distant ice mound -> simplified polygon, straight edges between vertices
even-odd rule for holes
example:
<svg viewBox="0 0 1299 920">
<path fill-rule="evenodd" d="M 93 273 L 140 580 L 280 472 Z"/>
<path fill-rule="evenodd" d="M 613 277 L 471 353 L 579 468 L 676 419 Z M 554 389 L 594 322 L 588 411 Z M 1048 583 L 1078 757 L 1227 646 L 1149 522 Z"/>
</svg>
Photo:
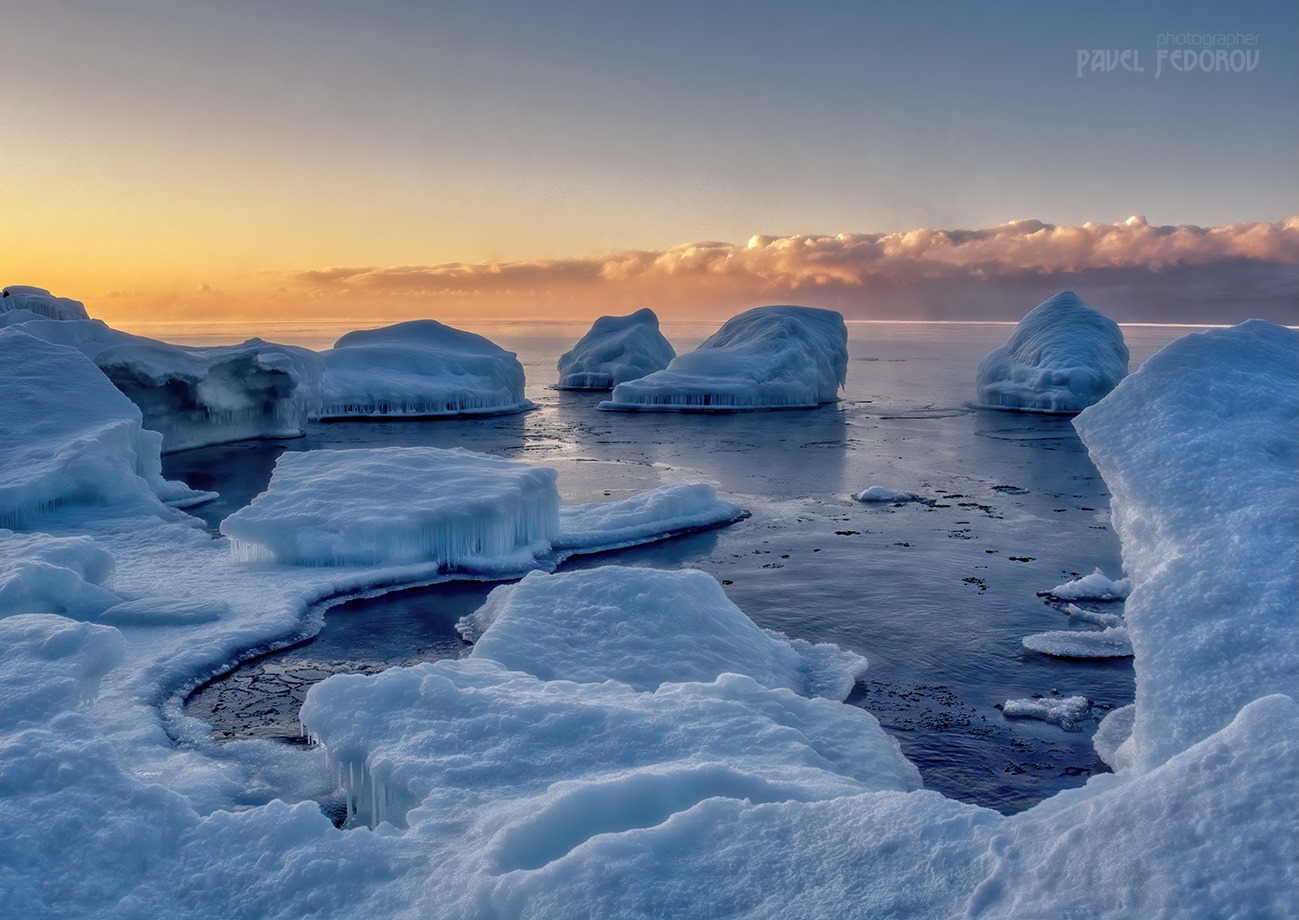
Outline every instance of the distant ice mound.
<svg viewBox="0 0 1299 920">
<path fill-rule="evenodd" d="M 558 359 L 559 388 L 604 390 L 663 369 L 676 357 L 675 350 L 660 331 L 657 315 L 650 309 L 644 308 L 625 316 L 601 316 L 571 350 Z"/>
<path fill-rule="evenodd" d="M 55 296 L 43 288 L 19 285 L 9 285 L 0 292 L 0 314 L 9 313 L 23 314 L 19 321 L 36 318 L 43 318 L 55 320 L 85 320 L 89 318 L 83 304 L 74 300 Z"/>
<path fill-rule="evenodd" d="M 297 437 L 303 435 L 309 414 L 317 407 L 323 364 L 311 350 L 252 339 L 236 346 L 182 347 L 116 330 L 97 320 L 18 319 L 20 314 L 0 314 L 0 326 L 9 325 L 49 342 L 78 348 L 143 412 L 145 427 L 163 434 L 163 453 L 253 438 Z"/>
<path fill-rule="evenodd" d="M 565 680 L 584 682 L 618 681 L 641 691 L 654 691 L 667 682 L 712 681 L 725 672 L 746 675 L 765 687 L 790 689 L 802 695 L 844 700 L 866 668 L 866 659 L 830 644 L 813 644 L 761 629 L 728 599 L 717 580 L 698 570 L 670 571 L 610 566 L 587 571 L 556 575 L 531 574 L 519 583 L 495 588 L 483 606 L 458 624 L 463 635 L 475 642 L 472 657 L 492 659 L 510 670 L 525 672 L 546 681 Z"/>
<path fill-rule="evenodd" d="M 605 410 L 698 411 L 727 411 L 811 407 L 835 401 L 847 374 L 847 332 L 842 316 L 834 311 L 798 306 L 768 306 L 756 308 L 733 317 L 694 351 L 676 357 L 664 370 L 615 386 L 610 400 L 599 404 Z"/>
<path fill-rule="evenodd" d="M 866 504 L 881 503 L 904 503 L 917 501 L 919 497 L 913 493 L 894 489 L 881 485 L 873 485 L 855 494 L 854 499 L 859 502 Z"/>
<path fill-rule="evenodd" d="M 388 447 L 373 449 L 286 452 L 279 457 L 267 490 L 222 522 L 219 530 L 231 539 L 232 552 L 238 559 L 321 566 L 434 563 L 450 568 L 500 560 L 523 560 L 524 568 L 549 551 L 560 526 L 555 470 L 458 449 Z"/>
<path fill-rule="evenodd" d="M 1102 401 L 1073 421 L 1112 494 L 1112 516 L 1132 585 L 1125 612 L 1138 674 L 1131 739 L 1116 756 L 1139 770 L 1148 770 L 1229 725 L 1247 703 L 1275 692 L 1295 697 L 1299 658 L 1299 406 L 1299 332 L 1256 319 L 1231 328 L 1184 336 L 1157 353 Z"/>
<path fill-rule="evenodd" d="M 1075 293 L 1067 291 L 1055 295 L 1037 306 L 1022 319 L 1006 343 L 993 350 L 980 363 L 976 376 L 977 405 L 988 408 L 1055 413 L 1076 413 L 1104 397 L 1127 375 L 1129 354 L 1118 324 L 1087 306 Z"/>
<path fill-rule="evenodd" d="M 525 375 L 514 353 L 501 348 L 483 336 L 450 327 L 433 320 L 417 320 L 370 330 L 353 331 L 341 337 L 332 349 L 322 353 L 325 369 L 323 398 L 319 415 L 322 419 L 443 417 L 448 416 L 506 414 L 524 411 L 534 406 L 524 397 Z"/>
<path fill-rule="evenodd" d="M 214 497 L 162 478 L 160 456 L 162 436 L 144 428 L 141 413 L 81 352 L 29 335 L 20 327 L 0 329 L 0 481 L 0 526 L 21 528 L 52 509 L 75 505 L 114 505 L 154 514 L 163 510 L 160 500 L 180 507 Z"/>
</svg>

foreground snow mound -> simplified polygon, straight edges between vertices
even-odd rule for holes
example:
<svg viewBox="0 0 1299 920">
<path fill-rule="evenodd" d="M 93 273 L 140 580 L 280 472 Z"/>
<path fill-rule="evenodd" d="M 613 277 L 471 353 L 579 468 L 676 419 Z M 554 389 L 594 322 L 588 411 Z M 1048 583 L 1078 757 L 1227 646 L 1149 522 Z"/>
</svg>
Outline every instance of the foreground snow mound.
<svg viewBox="0 0 1299 920">
<path fill-rule="evenodd" d="M 60 321 L 40 319 L 12 325 L 20 330 L 49 342 L 80 349 L 143 413 L 145 426 L 162 434 L 164 453 L 252 438 L 301 437 L 309 415 L 318 404 L 322 366 L 319 356 L 309 350 L 252 339 L 236 346 L 182 347 L 112 329 L 100 321 Z"/>
<path fill-rule="evenodd" d="M 55 320 L 87 320 L 89 317 L 82 303 L 71 299 L 53 296 L 49 291 L 42 288 L 22 285 L 9 285 L 0 292 L 0 314 L 13 313 L 26 313 L 21 319 L 36 318 L 45 318 Z"/>
<path fill-rule="evenodd" d="M 84 355 L 74 349 L 50 343 L 25 333 L 22 326 L 0 330 L 0 471 L 0 527 L 26 527 L 49 510 L 68 505 L 121 505 L 149 513 L 163 512 L 160 500 L 181 506 L 212 498 L 211 493 L 201 493 L 162 478 L 160 457 L 161 435 L 144 429 L 140 410 L 111 384 Z"/>
<path fill-rule="evenodd" d="M 621 548 L 653 541 L 677 534 L 707 529 L 735 522 L 748 516 L 748 512 L 717 496 L 714 486 L 702 483 L 675 483 L 615 501 L 587 503 L 560 509 L 560 533 L 555 541 L 555 549 L 583 552 Z"/>
<path fill-rule="evenodd" d="M 0 645 L 6 652 L 0 659 L 0 731 L 54 716 L 74 708 L 96 695 L 101 678 L 119 664 L 124 656 L 125 645 L 121 632 L 111 627 L 78 622 L 50 614 L 22 614 L 0 619 Z M 0 773 L 0 790 L 13 774 Z M 11 756 L 5 756 L 6 764 L 13 764 Z"/>
<path fill-rule="evenodd" d="M 558 359 L 559 389 L 580 389 L 603 390 L 663 369 L 676 357 L 675 350 L 659 330 L 658 318 L 652 310 L 645 308 L 625 316 L 603 316 L 597 319 L 589 330 L 572 348 Z"/>
<path fill-rule="evenodd" d="M 808 408 L 835 401 L 847 373 L 847 332 L 842 316 L 838 312 L 801 306 L 769 306 L 755 308 L 730 319 L 695 351 L 676 357 L 665 369 L 615 387 L 610 400 L 600 404 L 601 409 L 616 410 L 703 411 L 790 408 Z"/>
<path fill-rule="evenodd" d="M 524 396 L 525 374 L 516 356 L 482 336 L 453 328 L 431 320 L 417 320 L 375 329 L 349 332 L 322 355 L 325 368 L 324 393 L 319 414 L 322 419 L 361 418 L 428 417 L 514 413 L 533 407 Z"/>
<path fill-rule="evenodd" d="M 1127 375 L 1129 354 L 1119 325 L 1084 304 L 1073 292 L 1065 291 L 1053 296 L 1029 312 L 1018 325 L 1005 345 L 992 350 L 981 362 L 976 375 L 977 404 L 989 408 L 1058 413 L 1076 413 L 1104 397 Z"/>
<path fill-rule="evenodd" d="M 1127 628 L 1123 626 L 1114 626 L 1097 631 L 1083 631 L 1063 630 L 1043 632 L 1025 637 L 1022 641 L 1023 646 L 1039 653 L 1061 658 L 1100 658 L 1129 657 L 1134 655 Z"/>
<path fill-rule="evenodd" d="M 1091 574 L 1077 578 L 1051 589 L 1047 594 L 1052 598 L 1069 601 L 1114 601 L 1126 599 L 1131 588 L 1129 579 L 1110 580 L 1098 567 Z"/>
<path fill-rule="evenodd" d="M 611 566 L 563 575 L 532 574 L 517 584 L 497 587 L 479 610 L 462 620 L 458 627 L 475 645 L 471 656 L 493 660 L 512 670 L 528 673 L 541 679 L 586 682 L 614 680 L 648 692 L 667 682 L 711 681 L 724 673 L 745 674 L 763 686 L 843 700 L 866 669 L 866 659 L 830 644 L 813 644 L 760 629 L 728 599 L 716 579 L 698 570 L 668 571 Z"/>
<path fill-rule="evenodd" d="M 1126 758 L 1138 769 L 1150 769 L 1230 723 L 1245 704 L 1269 693 L 1295 694 L 1299 659 L 1299 446 L 1299 333 L 1267 322 L 1250 321 L 1235 327 L 1185 336 L 1153 356 L 1106 399 L 1079 416 L 1074 423 L 1112 494 L 1112 515 L 1133 587 L 1125 609 L 1138 671 L 1133 732 Z"/>
<path fill-rule="evenodd" d="M 103 586 L 115 567 L 113 557 L 100 545 L 88 536 L 58 537 L 42 534 L 17 534 L 10 530 L 0 529 L 0 618 L 25 613 L 55 613 L 86 620 L 119 603 L 121 599 Z"/>
<path fill-rule="evenodd" d="M 236 559 L 319 566 L 433 563 L 449 568 L 506 562 L 532 564 L 538 556 L 548 554 L 559 527 L 556 471 L 459 449 L 392 448 L 290 452 L 280 455 L 266 491 L 222 522 L 219 530 L 229 538 Z"/>
</svg>

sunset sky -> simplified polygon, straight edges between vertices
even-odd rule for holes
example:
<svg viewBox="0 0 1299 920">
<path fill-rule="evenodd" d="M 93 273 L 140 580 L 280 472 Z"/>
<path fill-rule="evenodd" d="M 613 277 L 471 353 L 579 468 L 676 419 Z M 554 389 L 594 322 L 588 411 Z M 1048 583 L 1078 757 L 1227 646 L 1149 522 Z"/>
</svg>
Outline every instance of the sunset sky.
<svg viewBox="0 0 1299 920">
<path fill-rule="evenodd" d="M 319 0 L 0 3 L 0 284 L 34 284 L 85 301 L 93 315 L 113 320 L 373 316 L 580 318 L 649 304 L 670 318 L 724 317 L 739 307 L 781 300 L 836 307 L 852 318 L 1013 318 L 1066 285 L 1121 319 L 1229 321 L 1256 314 L 1295 323 L 1299 284 L 1299 4 L 1275 3 L 911 3 L 323 2 Z M 1178 72 L 1158 55 L 1187 35 L 1254 36 L 1251 72 Z M 1143 71 L 1078 72 L 1079 49 L 1133 49 Z"/>
</svg>

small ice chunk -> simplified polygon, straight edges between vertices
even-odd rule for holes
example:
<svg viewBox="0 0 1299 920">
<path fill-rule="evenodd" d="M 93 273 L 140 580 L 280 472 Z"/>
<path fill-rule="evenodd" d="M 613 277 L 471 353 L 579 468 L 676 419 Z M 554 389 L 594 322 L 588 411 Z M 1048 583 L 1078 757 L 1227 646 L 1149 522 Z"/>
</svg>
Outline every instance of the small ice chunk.
<svg viewBox="0 0 1299 920">
<path fill-rule="evenodd" d="M 15 312 L 25 312 L 37 317 L 60 321 L 73 320 L 85 320 L 89 318 L 84 306 L 81 302 L 52 295 L 48 290 L 37 287 L 21 285 L 5 286 L 0 293 L 0 314 Z"/>
<path fill-rule="evenodd" d="M 1130 579 L 1111 580 L 1097 567 L 1091 574 L 1070 581 L 1050 589 L 1048 595 L 1059 600 L 1076 601 L 1116 601 L 1126 599 L 1131 590 Z"/>
<path fill-rule="evenodd" d="M 1077 730 L 1080 722 L 1090 713 L 1091 703 L 1087 697 L 1079 695 L 1064 697 L 1046 697 L 1014 699 L 1006 701 L 1002 706 L 1002 713 L 1008 717 L 1035 719 L 1055 723 L 1068 730 Z"/>
<path fill-rule="evenodd" d="M 1121 615 L 1088 610 L 1080 607 L 1072 603 L 1065 605 L 1064 612 L 1070 616 L 1091 624 L 1105 627 L 1120 626 L 1124 621 Z"/>
<path fill-rule="evenodd" d="M 460 449 L 391 447 L 372 449 L 288 452 L 280 456 L 266 491 L 220 524 L 236 559 L 319 566 L 435 563 L 450 568 L 481 566 L 526 559 L 524 568 L 549 551 L 559 528 L 556 471 Z"/>
<path fill-rule="evenodd" d="M 919 498 L 915 493 L 897 490 L 881 485 L 873 485 L 858 493 L 854 497 L 856 501 L 864 503 L 898 503 L 915 501 Z"/>
<path fill-rule="evenodd" d="M 587 503 L 560 509 L 560 531 L 554 543 L 556 549 L 574 552 L 592 552 L 625 547 L 653 541 L 680 533 L 701 530 L 734 522 L 747 516 L 747 512 L 730 502 L 718 497 L 713 486 L 702 483 L 679 483 L 663 486 L 616 501 Z"/>
<path fill-rule="evenodd" d="M 688 411 L 726 411 L 787 408 L 809 408 L 836 401 L 847 372 L 847 332 L 841 313 L 801 306 L 768 306 L 756 308 L 733 317 L 693 352 L 676 356 L 667 368 L 615 387 L 610 400 L 599 404 L 602 410 Z"/>
<path fill-rule="evenodd" d="M 1076 413 L 1104 397 L 1127 375 L 1129 354 L 1118 324 L 1087 306 L 1075 293 L 1064 290 L 1038 305 L 1021 320 L 1005 345 L 997 347 L 982 360 L 977 370 L 977 404 L 987 408 L 1056 413 Z"/>
<path fill-rule="evenodd" d="M 657 316 L 652 310 L 645 308 L 625 316 L 601 316 L 571 350 L 558 359 L 559 388 L 605 390 L 627 381 L 638 379 L 666 367 L 677 354 L 660 330 Z"/>
<path fill-rule="evenodd" d="M 1040 653 L 1062 658 L 1092 658 L 1131 657 L 1133 653 L 1126 626 L 1115 626 L 1098 631 L 1050 631 L 1027 636 L 1022 641 L 1024 647 Z"/>
</svg>

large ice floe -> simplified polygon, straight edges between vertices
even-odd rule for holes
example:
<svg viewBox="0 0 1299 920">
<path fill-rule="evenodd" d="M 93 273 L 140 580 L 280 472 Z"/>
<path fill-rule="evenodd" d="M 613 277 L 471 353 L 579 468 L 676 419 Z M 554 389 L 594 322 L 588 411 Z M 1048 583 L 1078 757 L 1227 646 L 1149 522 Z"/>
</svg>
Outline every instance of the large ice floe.
<svg viewBox="0 0 1299 920">
<path fill-rule="evenodd" d="M 573 348 L 558 358 L 559 389 L 576 389 L 605 390 L 627 381 L 638 379 L 666 367 L 676 355 L 672 346 L 660 331 L 657 315 L 650 308 L 643 308 L 625 316 L 600 316 Z"/>
<path fill-rule="evenodd" d="M 979 365 L 976 377 L 976 405 L 988 408 L 1051 413 L 1076 413 L 1104 397 L 1127 375 L 1129 354 L 1119 325 L 1086 305 L 1075 293 L 1064 290 L 1038 305 L 1021 320 L 1006 343 L 990 352 Z"/>
<path fill-rule="evenodd" d="M 515 355 L 484 337 L 427 319 L 405 322 L 381 328 L 351 332 L 341 337 L 331 349 L 322 353 L 325 367 L 324 389 L 319 416 L 324 419 L 433 417 L 506 414 L 524 411 L 534 406 L 524 396 L 525 374 Z"/>
<path fill-rule="evenodd" d="M 44 559 L 135 605 L 119 627 L 34 611 L 0 619 L 0 915 L 7 917 L 701 917 L 1284 917 L 1299 914 L 1299 664 L 1297 495 L 1299 335 L 1277 326 L 1252 322 L 1173 343 L 1076 422 L 1109 487 L 1132 590 L 1126 606 L 1137 675 L 1137 701 L 1103 720 L 1094 745 L 1116 769 L 1010 817 L 922 789 L 917 771 L 866 709 L 836 701 L 861 660 L 757 630 L 699 573 L 608 569 L 534 576 L 502 589 L 465 625 L 478 641 L 467 658 L 326 679 L 310 690 L 301 714 L 315 747 L 247 741 L 216 745 L 206 727 L 179 714 L 178 695 L 242 656 L 303 636 L 322 602 L 432 575 L 387 565 L 338 567 L 250 564 L 158 502 L 141 478 L 138 503 L 44 507 L 6 540 L 5 566 Z M 209 615 L 169 620 L 143 616 L 188 599 L 216 604 Z M 78 617 L 96 616 L 77 592 L 47 598 Z M 339 828 L 315 801 L 336 795 L 347 805 Z M 90 534 L 97 547 L 50 542 Z"/>
<path fill-rule="evenodd" d="M 834 311 L 798 306 L 770 306 L 755 308 L 731 318 L 694 351 L 676 356 L 665 369 L 614 387 L 611 399 L 599 405 L 605 410 L 726 411 L 812 407 L 836 401 L 839 388 L 844 384 L 847 366 L 847 332 L 842 316 Z"/>
<path fill-rule="evenodd" d="M 23 309 L 0 314 L 0 326 L 17 329 L 48 342 L 78 349 L 143 412 L 145 427 L 163 434 L 163 452 L 168 452 L 252 438 L 300 437 L 320 398 L 321 361 L 315 351 L 253 339 L 234 346 L 182 347 L 113 329 L 102 322 L 72 315 L 72 311 L 49 309 L 45 314 L 62 314 L 52 319 Z"/>
</svg>

